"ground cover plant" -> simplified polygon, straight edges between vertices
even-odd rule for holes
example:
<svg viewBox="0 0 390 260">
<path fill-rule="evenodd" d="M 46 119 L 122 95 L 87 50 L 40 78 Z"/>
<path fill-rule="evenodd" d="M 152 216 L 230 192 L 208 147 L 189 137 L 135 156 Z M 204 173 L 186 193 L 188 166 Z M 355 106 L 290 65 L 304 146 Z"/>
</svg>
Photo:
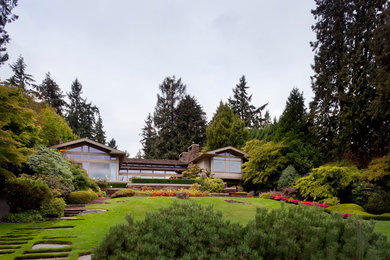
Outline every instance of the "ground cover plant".
<svg viewBox="0 0 390 260">
<path fill-rule="evenodd" d="M 335 258 L 358 259 L 365 258 L 386 259 L 390 258 L 390 244 L 386 239 L 384 235 L 373 232 L 374 224 L 369 222 L 364 222 L 354 216 L 344 219 L 337 215 L 330 215 L 317 208 L 304 206 L 275 209 L 277 210 L 258 209 L 255 220 L 250 221 L 246 227 L 224 220 L 220 212 L 215 212 L 212 207 L 204 207 L 192 201 L 182 204 L 176 203 L 167 208 L 162 208 L 157 211 L 147 214 L 144 221 L 135 223 L 131 215 L 126 216 L 127 223 L 112 227 L 105 238 L 93 253 L 92 259 L 114 259 L 135 258 L 154 259 L 158 258 L 193 259 L 235 259 L 239 258 L 250 259 L 258 258 L 271 259 L 324 259 Z"/>
<path fill-rule="evenodd" d="M 49 221 L 37 223 L 0 223 L 0 238 L 5 239 L 4 236 L 21 236 L 23 233 L 25 238 L 28 235 L 31 239 L 23 241 L 24 244 L 19 245 L 12 254 L 5 254 L 1 255 L 0 259 L 10 260 L 22 256 L 24 251 L 31 250 L 32 245 L 40 241 L 67 241 L 72 242 L 71 249 L 68 259 L 77 259 L 79 254 L 84 254 L 89 252 L 100 243 L 102 238 L 106 235 L 109 230 L 110 226 L 127 223 L 124 217 L 127 214 L 132 214 L 135 221 L 141 221 L 144 219 L 146 212 L 154 211 L 162 207 L 166 207 L 170 205 L 175 201 L 183 202 L 187 200 L 180 200 L 170 197 L 124 197 L 107 200 L 108 204 L 92 205 L 88 205 L 86 209 L 105 209 L 109 211 L 97 214 L 83 214 L 78 216 L 78 220 Z M 217 197 L 190 197 L 188 200 L 193 200 L 206 207 L 212 204 L 215 210 L 222 212 L 222 217 L 226 220 L 246 226 L 248 222 L 253 219 L 256 213 L 256 208 L 261 207 L 269 209 L 280 209 L 282 202 L 273 200 L 256 198 L 234 198 L 235 201 L 250 203 L 250 205 L 246 205 L 238 203 L 228 203 Z M 390 239 L 390 221 L 376 221 L 375 230 L 384 234 Z M 72 228 L 68 228 L 48 230 L 41 229 L 49 226 L 75 226 Z M 294 205 L 290 204 L 286 204 L 287 207 L 297 207 Z M 8 245 L 0 245 L 0 248 L 4 246 L 11 247 Z"/>
</svg>

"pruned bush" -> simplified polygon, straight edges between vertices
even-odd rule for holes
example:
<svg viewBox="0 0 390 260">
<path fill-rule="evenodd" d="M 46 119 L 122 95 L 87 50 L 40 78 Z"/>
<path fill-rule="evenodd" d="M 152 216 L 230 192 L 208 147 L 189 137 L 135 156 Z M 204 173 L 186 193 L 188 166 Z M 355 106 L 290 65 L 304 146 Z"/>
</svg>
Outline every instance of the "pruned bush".
<svg viewBox="0 0 390 260">
<path fill-rule="evenodd" d="M 123 189 L 125 190 L 120 190 L 111 195 L 111 198 L 124 197 L 131 197 L 135 195 L 135 192 L 133 190 L 129 189 Z"/>
<path fill-rule="evenodd" d="M 360 170 L 356 167 L 352 165 L 348 164 L 344 162 L 338 163 L 331 163 L 315 168 L 307 175 L 300 178 L 296 181 L 294 186 L 298 189 L 300 195 L 306 199 L 313 199 L 313 200 L 329 198 L 334 197 L 339 197 L 342 201 L 342 194 L 346 193 L 346 190 L 351 189 L 353 183 L 359 181 L 361 174 Z"/>
<path fill-rule="evenodd" d="M 368 200 L 364 207 L 367 212 L 374 214 L 390 213 L 390 192 L 387 192 L 383 190 L 376 190 L 368 199 Z"/>
<path fill-rule="evenodd" d="M 326 212 L 336 212 L 345 214 L 346 213 L 362 217 L 363 219 L 370 220 L 370 219 L 377 220 L 390 220 L 390 213 L 378 214 L 372 214 L 365 211 L 364 208 L 359 205 L 351 203 L 348 203 L 344 204 L 340 204 L 333 206 L 331 206 L 325 209 Z"/>
<path fill-rule="evenodd" d="M 44 181 L 48 186 L 53 194 L 54 197 L 58 197 L 65 198 L 71 193 L 71 190 L 66 186 L 62 183 L 60 178 L 56 176 L 44 175 L 37 175 L 35 176 L 31 176 L 35 179 L 40 179 Z"/>
<path fill-rule="evenodd" d="M 63 216 L 64 214 L 64 209 L 66 205 L 64 200 L 61 198 L 55 198 L 47 203 L 43 204 L 42 208 L 42 212 L 41 210 L 43 216 L 51 218 L 58 218 Z"/>
<path fill-rule="evenodd" d="M 53 195 L 48 186 L 45 182 L 39 179 L 36 180 L 27 175 L 22 175 L 21 177 L 8 180 L 6 183 L 6 192 L 11 213 L 16 213 L 29 210 L 40 210 L 43 204 L 53 199 Z"/>
<path fill-rule="evenodd" d="M 75 190 L 86 190 L 91 189 L 95 191 L 96 192 L 100 191 L 100 189 L 98 185 L 90 178 L 88 176 L 86 172 L 80 165 L 76 164 L 72 164 L 70 167 L 71 171 L 73 175 L 73 183 Z"/>
<path fill-rule="evenodd" d="M 5 215 L 2 219 L 2 222 L 11 223 L 21 223 L 40 222 L 45 220 L 47 219 L 43 217 L 41 212 L 36 210 L 29 210 L 27 211 L 26 211 L 18 213 L 9 213 Z"/>
<path fill-rule="evenodd" d="M 91 189 L 87 190 L 89 191 L 91 198 L 91 200 L 97 200 L 98 198 L 98 196 L 96 192 L 95 192 Z"/>
<path fill-rule="evenodd" d="M 202 179 L 201 183 L 201 187 L 202 191 L 206 192 L 219 193 L 223 192 L 224 184 L 222 179 L 215 178 L 215 179 L 208 177 L 204 179 Z"/>
<path fill-rule="evenodd" d="M 289 165 L 288 167 L 283 170 L 280 177 L 278 181 L 278 189 L 285 188 L 292 186 L 296 179 L 299 178 L 299 174 L 298 173 L 292 165 Z"/>
<path fill-rule="evenodd" d="M 91 197 L 91 193 L 88 191 L 75 191 L 71 193 L 70 194 L 67 199 L 67 202 L 70 204 L 86 204 L 90 202 L 92 198 Z"/>
<path fill-rule="evenodd" d="M 94 251 L 91 259 L 390 259 L 390 245 L 384 235 L 374 232 L 374 223 L 363 221 L 354 216 L 344 219 L 336 214 L 328 214 L 319 209 L 305 206 L 289 207 L 284 207 L 280 209 L 268 210 L 264 208 L 258 209 L 255 220 L 249 222 L 246 227 L 224 220 L 221 213 L 213 211 L 212 207 L 204 207 L 192 201 L 181 203 L 175 203 L 169 207 L 147 214 L 143 221 L 134 223 L 132 216 L 127 216 L 127 224 L 118 225 L 111 228 L 106 237 Z"/>
</svg>

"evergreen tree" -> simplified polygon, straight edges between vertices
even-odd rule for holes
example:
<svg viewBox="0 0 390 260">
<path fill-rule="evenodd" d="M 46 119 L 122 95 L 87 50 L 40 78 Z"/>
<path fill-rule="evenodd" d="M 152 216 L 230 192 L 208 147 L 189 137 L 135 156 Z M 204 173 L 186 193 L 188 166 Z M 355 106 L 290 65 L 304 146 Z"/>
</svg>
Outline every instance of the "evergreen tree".
<svg viewBox="0 0 390 260">
<path fill-rule="evenodd" d="M 98 109 L 95 110 L 97 111 L 96 113 L 98 118 L 96 122 L 95 129 L 95 136 L 94 140 L 102 144 L 105 144 L 106 142 L 106 138 L 105 131 L 103 129 L 103 122 L 100 113 Z"/>
<path fill-rule="evenodd" d="M 51 77 L 50 72 L 47 72 L 45 78 L 42 82 L 37 88 L 39 97 L 48 104 L 55 109 L 57 114 L 58 114 L 63 117 L 63 110 L 66 103 L 63 98 L 65 98 L 64 97 L 63 93 L 58 85 Z"/>
<path fill-rule="evenodd" d="M 20 55 L 15 63 L 10 65 L 11 68 L 14 74 L 13 76 L 6 81 L 9 85 L 21 88 L 25 90 L 27 90 L 27 86 L 33 86 L 35 80 L 34 80 L 32 75 L 26 73 L 26 65 L 24 62 L 24 58 Z"/>
<path fill-rule="evenodd" d="M 206 130 L 207 142 L 207 149 L 208 151 L 228 146 L 232 146 L 236 148 L 241 148 L 245 143 L 247 139 L 248 135 L 248 131 L 245 127 L 245 123 L 237 116 L 229 106 L 221 101 L 216 113 L 213 118 Z"/>
<path fill-rule="evenodd" d="M 153 126 L 153 119 L 150 113 L 148 115 L 145 121 L 145 125 L 142 129 L 142 133 L 141 134 L 142 138 L 141 143 L 143 147 L 143 157 L 146 158 L 156 158 L 156 148 L 157 134 L 155 129 Z"/>
<path fill-rule="evenodd" d="M 238 115 L 241 120 L 245 122 L 245 127 L 253 127 L 258 128 L 263 125 L 266 119 L 262 117 L 261 113 L 267 105 L 266 104 L 258 108 L 251 104 L 252 95 L 248 95 L 247 90 L 248 88 L 246 80 L 244 75 L 238 80 L 240 81 L 233 90 L 233 98 L 228 99 L 229 104 L 234 113 Z"/>
<path fill-rule="evenodd" d="M 198 104 L 197 100 L 189 95 L 186 95 L 180 102 L 176 110 L 177 131 L 178 135 L 176 136 L 179 147 L 179 151 L 183 152 L 193 143 L 203 146 L 206 141 L 206 116 L 200 104 Z"/>
<path fill-rule="evenodd" d="M 95 113 L 97 113 L 98 109 L 90 103 L 81 97 L 82 91 L 82 86 L 77 78 L 72 84 L 70 93 L 66 93 L 71 103 L 68 106 L 66 119 L 68 123 L 72 130 L 82 138 L 86 137 L 93 140 L 95 136 Z"/>
<path fill-rule="evenodd" d="M 108 146 L 112 148 L 117 149 L 117 146 L 116 141 L 113 137 L 107 144 Z"/>
<path fill-rule="evenodd" d="M 185 94 L 186 86 L 182 83 L 180 77 L 177 81 L 174 75 L 173 77 L 167 77 L 159 87 L 161 94 L 157 94 L 157 104 L 155 108 L 154 119 L 154 123 L 157 129 L 158 137 L 156 144 L 156 156 L 163 159 L 177 159 L 180 153 L 181 153 L 180 148 L 176 140 L 177 133 L 176 122 L 176 109 L 178 104 Z"/>
<path fill-rule="evenodd" d="M 0 0 L 0 66 L 5 63 L 8 59 L 8 52 L 7 54 L 5 45 L 10 42 L 10 38 L 5 28 L 6 24 L 16 20 L 19 17 L 14 14 L 12 14 L 12 9 L 17 6 L 17 4 L 18 0 Z"/>
<path fill-rule="evenodd" d="M 376 95 L 376 90 L 374 80 L 376 73 L 376 69 L 373 52 L 370 45 L 379 22 L 378 16 L 383 10 L 386 0 L 371 1 L 351 0 L 316 0 L 317 8 L 312 11 L 317 22 L 313 28 L 317 35 L 317 41 L 311 43 L 315 53 L 315 57 L 313 69 L 315 73 L 312 86 L 315 96 L 311 106 L 311 113 L 314 124 L 314 133 L 318 134 L 320 143 L 329 158 L 347 157 L 363 165 L 367 163 L 368 159 L 375 154 L 372 138 L 380 134 L 373 128 L 372 119 L 369 112 L 369 108 Z"/>
</svg>

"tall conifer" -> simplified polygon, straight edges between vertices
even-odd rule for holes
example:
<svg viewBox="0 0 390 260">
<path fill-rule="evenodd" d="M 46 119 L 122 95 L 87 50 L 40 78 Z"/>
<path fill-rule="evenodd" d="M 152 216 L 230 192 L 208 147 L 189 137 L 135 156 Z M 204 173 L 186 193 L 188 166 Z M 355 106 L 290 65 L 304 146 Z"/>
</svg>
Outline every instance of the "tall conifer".
<svg viewBox="0 0 390 260">
<path fill-rule="evenodd" d="M 51 78 L 51 76 L 50 72 L 47 72 L 45 78 L 39 86 L 37 86 L 38 94 L 40 98 L 54 108 L 55 108 L 57 114 L 63 116 L 63 110 L 66 103 L 63 98 L 64 98 L 64 95 L 57 83 Z"/>
</svg>

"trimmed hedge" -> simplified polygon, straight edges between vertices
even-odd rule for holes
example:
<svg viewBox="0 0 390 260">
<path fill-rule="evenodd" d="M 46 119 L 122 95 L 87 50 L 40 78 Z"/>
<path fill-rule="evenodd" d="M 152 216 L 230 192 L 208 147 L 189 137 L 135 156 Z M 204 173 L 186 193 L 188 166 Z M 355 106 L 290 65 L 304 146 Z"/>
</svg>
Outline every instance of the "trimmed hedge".
<svg viewBox="0 0 390 260">
<path fill-rule="evenodd" d="M 92 200 L 91 192 L 89 191 L 74 191 L 68 196 L 67 201 L 70 204 L 86 204 Z"/>
<path fill-rule="evenodd" d="M 135 195 L 135 192 L 133 190 L 129 189 L 126 189 L 118 191 L 111 195 L 111 198 L 124 197 L 131 197 Z"/>
<path fill-rule="evenodd" d="M 341 204 L 333 206 L 331 206 L 325 209 L 326 212 L 331 213 L 329 212 L 342 213 L 348 213 L 350 214 L 359 216 L 367 220 L 373 219 L 374 220 L 390 220 L 390 213 L 386 213 L 379 215 L 371 214 L 365 211 L 364 208 L 356 204 L 348 203 L 346 204 Z"/>
<path fill-rule="evenodd" d="M 199 179 L 150 179 L 136 178 L 132 178 L 131 182 L 134 183 L 154 183 L 173 184 L 190 184 L 199 183 L 202 181 Z"/>
<path fill-rule="evenodd" d="M 106 185 L 109 187 L 111 186 L 113 188 L 126 188 L 127 182 L 110 182 Z"/>
</svg>

